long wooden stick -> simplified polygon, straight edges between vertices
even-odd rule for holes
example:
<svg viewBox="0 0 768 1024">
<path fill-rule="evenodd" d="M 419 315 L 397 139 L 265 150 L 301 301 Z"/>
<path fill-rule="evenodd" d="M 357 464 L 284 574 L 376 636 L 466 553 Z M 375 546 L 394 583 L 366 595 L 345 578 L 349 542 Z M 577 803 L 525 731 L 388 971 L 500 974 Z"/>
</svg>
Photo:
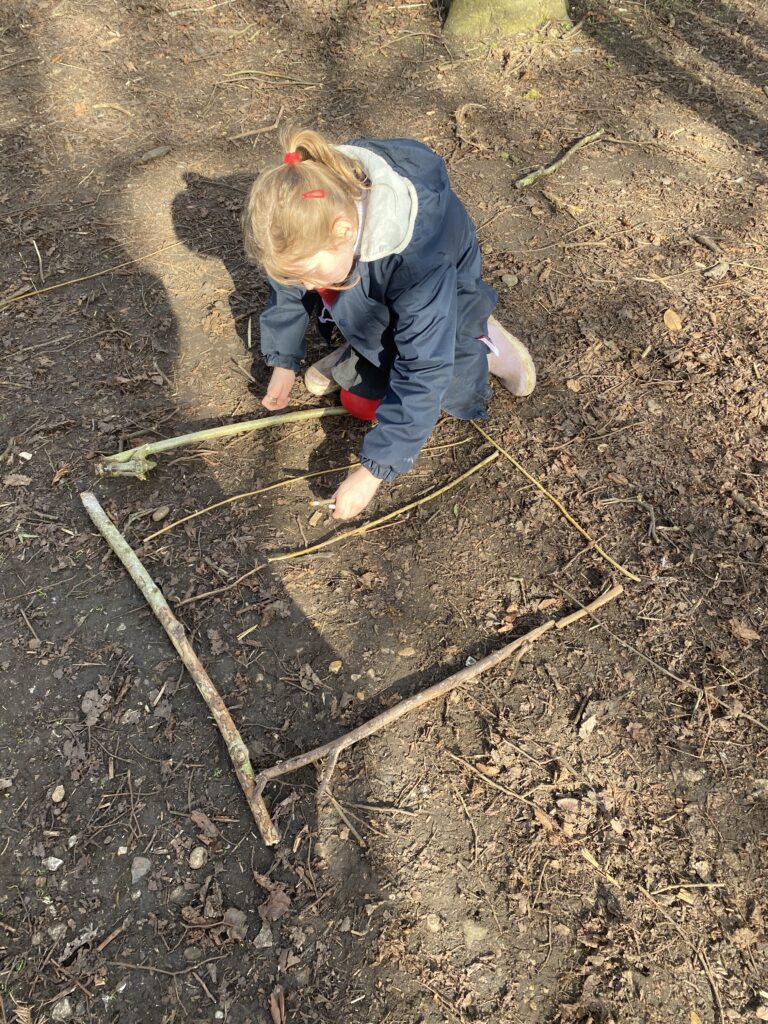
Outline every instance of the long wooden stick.
<svg viewBox="0 0 768 1024">
<path fill-rule="evenodd" d="M 551 619 L 482 659 L 390 708 L 364 724 L 335 739 L 304 753 L 285 760 L 258 773 L 255 779 L 256 793 L 261 796 L 268 782 L 322 760 L 326 760 L 326 767 L 322 776 L 319 797 L 327 791 L 331 775 L 341 752 L 356 743 L 389 726 L 411 712 L 432 701 L 439 699 L 458 687 L 467 684 L 480 675 L 491 670 L 522 648 L 529 646 L 552 629 L 557 627 L 560 621 L 570 624 L 583 618 L 623 593 L 623 586 L 616 585 L 589 604 L 561 620 Z"/>
<path fill-rule="evenodd" d="M 227 708 L 187 638 L 182 624 L 176 619 L 160 590 L 123 536 L 111 522 L 94 494 L 90 492 L 82 492 L 80 498 L 91 520 L 141 591 L 147 602 L 176 649 L 210 711 L 225 743 L 236 774 L 262 838 L 267 845 L 276 845 L 279 837 L 257 788 L 247 748 Z"/>
<path fill-rule="evenodd" d="M 605 136 L 605 128 L 599 130 L 576 141 L 559 157 L 550 163 L 539 168 L 519 179 L 513 184 L 516 189 L 526 188 L 541 178 L 551 175 L 581 148 Z"/>
<path fill-rule="evenodd" d="M 98 476 L 133 476 L 143 479 L 156 463 L 148 459 L 149 455 L 160 453 L 179 447 L 247 433 L 258 430 L 302 421 L 349 414 L 341 405 L 302 410 L 214 427 L 152 442 L 105 457 L 97 464 L 96 471 Z"/>
</svg>

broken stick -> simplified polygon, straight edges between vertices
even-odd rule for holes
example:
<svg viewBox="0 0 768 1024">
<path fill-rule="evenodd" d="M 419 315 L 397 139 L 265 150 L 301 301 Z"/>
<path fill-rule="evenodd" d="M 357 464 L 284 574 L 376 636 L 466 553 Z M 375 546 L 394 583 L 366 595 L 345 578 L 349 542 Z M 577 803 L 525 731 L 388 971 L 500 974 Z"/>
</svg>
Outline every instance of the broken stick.
<svg viewBox="0 0 768 1024">
<path fill-rule="evenodd" d="M 247 747 L 240 734 L 225 704 L 187 638 L 183 626 L 175 617 L 161 592 L 134 551 L 111 521 L 93 493 L 82 492 L 80 498 L 91 520 L 141 591 L 154 614 L 163 627 L 206 703 L 226 745 L 228 753 L 260 834 L 267 845 L 277 844 L 279 838 L 256 785 Z"/>
<path fill-rule="evenodd" d="M 616 585 L 589 604 L 559 620 L 551 619 L 482 659 L 390 708 L 362 725 L 333 740 L 311 750 L 283 761 L 258 773 L 255 779 L 255 790 L 260 799 L 268 782 L 322 760 L 326 761 L 318 793 L 318 799 L 322 798 L 327 789 L 339 756 L 347 748 L 392 724 L 407 714 L 430 702 L 443 697 L 454 689 L 471 681 L 480 675 L 494 668 L 519 650 L 530 645 L 552 629 L 567 625 L 584 618 L 623 593 L 623 586 Z M 265 833 L 256 821 L 265 843 L 270 846 L 274 841 L 267 837 L 277 833 L 265 809 L 271 832 Z"/>
<path fill-rule="evenodd" d="M 521 189 L 528 187 L 541 178 L 551 175 L 581 148 L 605 136 L 605 128 L 599 130 L 576 141 L 559 157 L 550 163 L 540 167 L 514 182 L 514 188 Z"/>
</svg>

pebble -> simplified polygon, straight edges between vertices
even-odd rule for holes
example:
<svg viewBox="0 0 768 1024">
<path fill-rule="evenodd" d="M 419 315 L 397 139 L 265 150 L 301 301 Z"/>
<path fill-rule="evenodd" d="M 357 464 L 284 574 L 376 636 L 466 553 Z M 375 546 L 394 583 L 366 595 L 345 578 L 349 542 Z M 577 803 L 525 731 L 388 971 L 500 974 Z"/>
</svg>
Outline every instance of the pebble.
<svg viewBox="0 0 768 1024">
<path fill-rule="evenodd" d="M 417 654 L 415 648 L 411 647 L 403 647 L 398 653 L 399 657 L 408 658 L 413 657 Z"/>
<path fill-rule="evenodd" d="M 342 667 L 342 660 L 333 660 L 329 665 L 329 671 L 333 674 L 337 674 L 341 671 Z"/>
<path fill-rule="evenodd" d="M 166 505 L 162 505 L 154 510 L 151 517 L 154 522 L 160 522 L 168 516 L 170 512 L 170 507 Z"/>
<path fill-rule="evenodd" d="M 63 785 L 59 784 L 54 789 L 51 794 L 51 798 L 52 802 L 57 804 L 62 802 L 65 797 L 65 789 Z"/>
<path fill-rule="evenodd" d="M 205 847 L 197 846 L 191 851 L 188 862 L 191 869 L 197 870 L 203 867 L 207 860 L 207 851 Z"/>
<path fill-rule="evenodd" d="M 503 274 L 502 277 L 502 282 L 509 287 L 516 287 L 519 283 L 519 279 L 516 275 L 510 274 Z"/>
<path fill-rule="evenodd" d="M 46 858 L 42 861 L 42 865 L 50 871 L 53 872 L 59 869 L 64 863 L 62 859 L 51 856 Z"/>
<path fill-rule="evenodd" d="M 194 962 L 200 959 L 202 954 L 199 948 L 195 946 L 190 946 L 184 949 L 183 954 L 184 958 L 189 962 Z"/>
<path fill-rule="evenodd" d="M 54 1006 L 51 1012 L 51 1021 L 70 1021 L 73 1015 L 73 1010 L 69 998 L 65 997 L 57 1002 Z"/>
<path fill-rule="evenodd" d="M 148 874 L 152 866 L 152 861 L 145 857 L 140 856 L 133 859 L 131 867 L 131 882 L 134 885 Z"/>
<path fill-rule="evenodd" d="M 435 934 L 437 934 L 441 932 L 443 928 L 443 923 L 439 915 L 434 913 L 430 913 L 425 917 L 425 922 L 427 930 Z"/>
</svg>

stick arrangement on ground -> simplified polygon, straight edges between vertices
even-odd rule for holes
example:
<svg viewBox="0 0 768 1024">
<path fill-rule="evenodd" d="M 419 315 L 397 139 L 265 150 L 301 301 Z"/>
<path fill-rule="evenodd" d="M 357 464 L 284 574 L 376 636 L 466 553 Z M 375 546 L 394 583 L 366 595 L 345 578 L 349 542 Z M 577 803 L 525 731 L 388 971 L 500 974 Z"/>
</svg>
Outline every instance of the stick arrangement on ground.
<svg viewBox="0 0 768 1024">
<path fill-rule="evenodd" d="M 526 648 L 551 630 L 565 627 L 589 615 L 623 593 L 623 586 L 616 585 L 584 607 L 558 620 L 551 619 L 493 653 L 389 709 L 362 725 L 333 740 L 311 750 L 283 761 L 258 773 L 255 779 L 255 791 L 260 798 L 268 782 L 307 766 L 325 760 L 325 765 L 317 793 L 320 800 L 327 789 L 339 756 L 345 749 L 394 723 L 406 715 L 430 702 L 443 697 L 454 689 L 471 681 L 494 668 L 517 652 Z M 264 842 L 271 846 L 276 830 L 267 813 L 270 828 L 265 833 L 257 820 Z"/>
<path fill-rule="evenodd" d="M 131 547 L 111 521 L 93 493 L 82 492 L 80 498 L 91 520 L 141 591 L 156 617 L 163 627 L 180 656 L 208 707 L 224 740 L 236 774 L 263 840 L 268 845 L 276 844 L 279 838 L 259 792 L 256 788 L 253 769 L 251 765 L 248 750 L 227 708 L 187 638 L 182 624 L 176 619 L 162 594 Z"/>
</svg>

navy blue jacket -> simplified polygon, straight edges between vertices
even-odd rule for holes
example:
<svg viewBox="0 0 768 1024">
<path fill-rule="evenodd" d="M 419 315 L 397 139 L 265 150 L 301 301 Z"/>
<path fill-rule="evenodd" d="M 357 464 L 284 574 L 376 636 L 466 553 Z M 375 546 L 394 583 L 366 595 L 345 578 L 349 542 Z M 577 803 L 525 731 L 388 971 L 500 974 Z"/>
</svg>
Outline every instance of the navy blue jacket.
<svg viewBox="0 0 768 1024">
<path fill-rule="evenodd" d="M 410 184 L 419 204 L 410 225 L 404 225 L 405 248 L 366 262 L 366 233 L 377 231 L 377 224 L 364 223 L 362 256 L 355 270 L 361 279 L 355 287 L 340 293 L 333 306 L 333 319 L 344 337 L 361 357 L 389 372 L 389 384 L 377 414 L 377 424 L 365 435 L 360 454 L 360 462 L 379 478 L 387 481 L 410 469 L 443 410 L 461 419 L 485 418 L 485 401 L 489 395 L 487 349 L 478 338 L 486 333 L 488 317 L 496 303 L 496 292 L 481 280 L 481 260 L 473 223 L 451 187 L 443 160 L 424 145 L 411 140 L 358 140 L 349 144 L 378 157 Z M 298 370 L 306 352 L 305 333 L 309 319 L 304 288 L 283 286 L 270 279 L 270 298 L 260 318 L 262 352 L 268 366 Z M 372 197 L 377 185 L 375 167 L 372 176 Z M 388 219 L 379 202 L 377 217 Z M 402 210 L 393 209 L 392 216 L 402 216 Z M 391 235 L 391 224 L 385 224 L 386 234 Z M 384 186 L 381 195 L 385 201 L 388 194 Z"/>
</svg>

